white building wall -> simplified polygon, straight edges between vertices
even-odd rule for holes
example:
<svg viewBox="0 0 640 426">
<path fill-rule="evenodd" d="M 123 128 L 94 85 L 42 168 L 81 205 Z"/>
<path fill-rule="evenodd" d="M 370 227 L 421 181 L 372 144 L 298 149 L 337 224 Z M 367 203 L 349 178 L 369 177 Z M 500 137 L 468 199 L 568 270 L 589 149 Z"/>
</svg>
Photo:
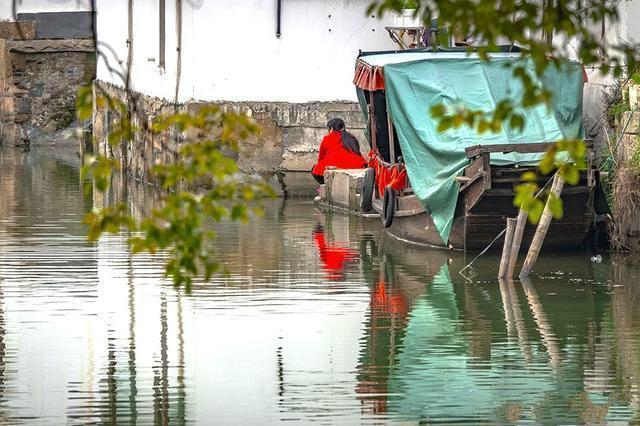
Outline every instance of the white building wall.
<svg viewBox="0 0 640 426">
<path fill-rule="evenodd" d="M 91 10 L 91 0 L 16 0 L 16 5 L 17 13 L 55 12 L 80 11 L 86 11 Z M 13 20 L 12 9 L 12 0 L 0 0 L 0 20 Z"/>
<path fill-rule="evenodd" d="M 183 1 L 182 71 L 179 100 L 238 101 L 273 101 L 294 102 L 356 100 L 352 83 L 355 60 L 359 50 L 395 49 L 384 27 L 393 23 L 393 17 L 387 15 L 382 21 L 373 16 L 364 16 L 369 0 L 282 0 L 281 38 L 276 37 L 276 0 L 239 0 L 231 2 L 203 0 L 199 2 Z M 164 70 L 158 67 L 158 2 L 154 0 L 135 0 L 134 5 L 134 57 L 132 69 L 132 87 L 143 93 L 172 99 L 175 91 L 176 73 L 176 39 L 175 0 L 166 0 L 166 66 Z M 116 54 L 126 65 L 127 0 L 98 0 L 98 33 L 101 44 L 112 46 Z M 103 60 L 99 61 L 98 79 L 122 85 L 119 78 L 108 71 Z M 113 54 L 109 53 L 112 62 L 117 63 Z"/>
</svg>

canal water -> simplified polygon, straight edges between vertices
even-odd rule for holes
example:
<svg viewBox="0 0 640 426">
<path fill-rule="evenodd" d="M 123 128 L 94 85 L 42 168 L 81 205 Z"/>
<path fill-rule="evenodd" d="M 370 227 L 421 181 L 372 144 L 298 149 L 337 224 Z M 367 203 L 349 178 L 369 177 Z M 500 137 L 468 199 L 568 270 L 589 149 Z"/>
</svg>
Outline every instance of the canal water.
<svg viewBox="0 0 640 426">
<path fill-rule="evenodd" d="M 105 197 L 90 193 L 79 177 L 78 160 L 73 150 L 40 145 L 27 154 L 10 146 L 0 150 L 0 424 L 114 423 L 165 424 L 267 424 L 283 422 L 353 423 L 569 423 L 638 422 L 640 415 L 640 258 L 604 255 L 601 264 L 582 253 L 543 255 L 531 282 L 497 283 L 495 255 L 483 256 L 465 276 L 458 273 L 470 259 L 461 254 L 408 247 L 380 234 L 378 223 L 321 213 L 309 201 L 277 200 L 265 204 L 265 216 L 246 224 L 220 223 L 216 247 L 229 272 L 187 294 L 163 278 L 162 256 L 132 255 L 126 245 L 126 235 L 109 236 L 94 244 L 86 242 L 82 219 L 85 211 L 124 196 L 137 216 L 148 212 L 157 194 L 142 187 L 117 188 Z"/>
</svg>

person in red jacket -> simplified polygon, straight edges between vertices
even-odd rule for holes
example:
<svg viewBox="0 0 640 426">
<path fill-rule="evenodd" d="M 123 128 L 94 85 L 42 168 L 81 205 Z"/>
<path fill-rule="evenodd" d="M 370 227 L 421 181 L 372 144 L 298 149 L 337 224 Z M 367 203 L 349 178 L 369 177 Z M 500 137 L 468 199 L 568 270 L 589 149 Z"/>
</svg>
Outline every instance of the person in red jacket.
<svg viewBox="0 0 640 426">
<path fill-rule="evenodd" d="M 319 150 L 318 163 L 312 168 L 312 174 L 318 183 L 324 184 L 324 172 L 327 166 L 331 166 L 342 169 L 347 169 L 362 168 L 366 167 L 366 162 L 360 152 L 360 147 L 358 141 L 352 134 L 345 130 L 345 124 L 343 120 L 339 118 L 333 118 L 327 124 L 329 132 L 322 140 Z"/>
</svg>

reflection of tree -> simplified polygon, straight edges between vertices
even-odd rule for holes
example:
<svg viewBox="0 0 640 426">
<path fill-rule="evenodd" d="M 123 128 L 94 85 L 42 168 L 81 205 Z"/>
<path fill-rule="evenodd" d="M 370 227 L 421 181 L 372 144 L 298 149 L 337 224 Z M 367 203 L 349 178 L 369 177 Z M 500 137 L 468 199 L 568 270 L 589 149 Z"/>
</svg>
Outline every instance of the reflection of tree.
<svg viewBox="0 0 640 426">
<path fill-rule="evenodd" d="M 117 372 L 117 363 L 115 346 L 112 334 L 113 330 L 109 329 L 107 337 L 107 362 L 108 360 L 106 381 L 107 385 L 107 399 L 108 403 L 107 420 L 108 424 L 116 424 L 117 422 L 118 403 L 117 399 L 118 395 L 117 380 L 116 376 Z"/>
<path fill-rule="evenodd" d="M 129 386 L 129 407 L 130 423 L 135 424 L 137 417 L 137 405 L 136 400 L 137 396 L 136 369 L 136 350 L 135 327 L 136 322 L 135 301 L 135 287 L 133 277 L 132 258 L 132 254 L 129 252 L 128 261 L 127 279 L 128 293 L 129 321 L 128 354 Z"/>
<path fill-rule="evenodd" d="M 6 333 L 6 329 L 4 307 L 4 292 L 2 287 L 3 281 L 0 277 L 0 400 L 4 399 L 5 390 L 6 370 L 6 345 L 5 341 Z"/>
<path fill-rule="evenodd" d="M 176 420 L 172 423 L 177 424 L 185 424 L 186 414 L 186 395 L 184 378 L 185 372 L 184 345 L 184 330 L 181 294 L 177 293 L 177 312 L 178 342 L 177 391 L 177 407 Z"/>
<path fill-rule="evenodd" d="M 153 394 L 154 424 L 169 425 L 169 408 L 168 385 L 168 356 L 167 333 L 168 329 L 167 316 L 167 306 L 166 295 L 162 292 L 161 300 L 160 321 L 161 325 L 160 336 L 160 366 L 154 366 Z"/>
<path fill-rule="evenodd" d="M 160 355 L 159 364 L 155 365 L 153 369 L 154 374 L 153 383 L 153 402 L 154 424 L 165 425 L 182 425 L 186 423 L 186 396 L 184 378 L 184 334 L 182 316 L 182 304 L 179 295 L 176 303 L 177 313 L 177 356 L 177 372 L 175 393 L 176 397 L 173 406 L 171 403 L 173 399 L 170 394 L 171 386 L 169 375 L 168 330 L 168 304 L 166 295 L 163 291 L 161 298 L 160 321 Z"/>
</svg>

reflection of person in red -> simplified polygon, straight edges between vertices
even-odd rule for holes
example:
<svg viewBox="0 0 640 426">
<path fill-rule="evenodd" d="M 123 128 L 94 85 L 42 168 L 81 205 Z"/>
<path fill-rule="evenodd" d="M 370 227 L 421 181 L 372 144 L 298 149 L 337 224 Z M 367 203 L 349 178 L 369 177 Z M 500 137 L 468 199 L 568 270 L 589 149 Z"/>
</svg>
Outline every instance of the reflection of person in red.
<svg viewBox="0 0 640 426">
<path fill-rule="evenodd" d="M 330 132 L 323 138 L 319 150 L 318 162 L 312 169 L 313 176 L 319 184 L 324 184 L 324 172 L 326 167 L 331 166 L 341 169 L 365 168 L 366 163 L 360 152 L 360 147 L 356 138 L 345 129 L 345 124 L 343 120 L 339 118 L 334 118 L 327 123 Z"/>
<path fill-rule="evenodd" d="M 347 263 L 354 261 L 358 259 L 358 253 L 356 250 L 345 247 L 341 247 L 326 243 L 323 226 L 317 226 L 313 233 L 313 238 L 318 249 L 323 268 L 327 273 L 327 277 L 331 280 L 339 280 L 344 279 L 344 270 Z"/>
</svg>

